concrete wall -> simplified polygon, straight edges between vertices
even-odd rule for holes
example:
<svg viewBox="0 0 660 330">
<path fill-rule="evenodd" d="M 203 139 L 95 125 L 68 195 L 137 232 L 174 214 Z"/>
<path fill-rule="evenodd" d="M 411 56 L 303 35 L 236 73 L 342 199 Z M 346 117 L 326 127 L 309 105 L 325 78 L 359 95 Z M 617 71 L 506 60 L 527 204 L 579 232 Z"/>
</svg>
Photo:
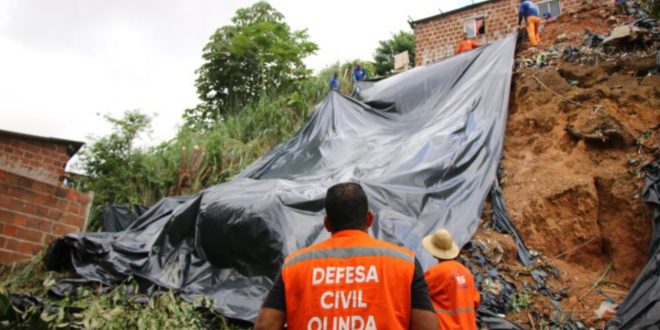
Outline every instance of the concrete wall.
<svg viewBox="0 0 660 330">
<path fill-rule="evenodd" d="M 476 39 L 480 44 L 484 44 L 496 41 L 517 29 L 517 25 L 519 0 L 498 0 L 471 7 L 466 9 L 448 13 L 439 17 L 414 23 L 414 29 L 416 40 L 416 65 L 425 65 L 453 55 L 456 47 L 463 37 L 463 24 L 465 20 L 470 18 L 485 17 L 486 33 Z M 578 0 L 561 0 L 563 14 L 576 9 L 582 1 Z"/>
<path fill-rule="evenodd" d="M 91 204 L 91 196 L 62 186 L 42 182 L 6 171 L 0 169 L 0 263 L 12 262 L 29 258 L 51 242 L 55 238 L 68 233 L 84 230 L 85 223 Z"/>
</svg>

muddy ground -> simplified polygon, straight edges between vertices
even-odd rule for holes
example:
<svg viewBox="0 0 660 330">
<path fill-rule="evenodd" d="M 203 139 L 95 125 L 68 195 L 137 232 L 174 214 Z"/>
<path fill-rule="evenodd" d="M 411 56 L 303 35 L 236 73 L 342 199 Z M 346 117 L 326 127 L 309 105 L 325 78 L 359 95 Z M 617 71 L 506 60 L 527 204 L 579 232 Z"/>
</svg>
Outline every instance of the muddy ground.
<svg viewBox="0 0 660 330">
<path fill-rule="evenodd" d="M 581 47 L 585 40 L 585 27 L 594 33 L 605 34 L 613 27 L 631 21 L 632 17 L 615 14 L 613 8 L 588 2 L 574 13 L 566 13 L 556 21 L 546 23 L 541 36 L 542 44 L 534 49 L 525 44 L 518 53 L 503 154 L 501 185 L 511 218 L 528 247 L 540 254 L 538 266 L 546 263 L 559 269 L 559 277 L 550 276 L 549 286 L 566 294 L 560 302 L 562 313 L 587 325 L 602 328 L 611 313 L 599 318 L 594 313 L 605 299 L 620 303 L 646 263 L 652 229 L 650 208 L 641 201 L 640 196 L 643 185 L 643 166 L 658 159 L 660 116 L 660 75 L 648 75 L 654 68 L 655 44 L 636 43 L 596 50 L 584 50 L 570 61 L 561 58 L 562 49 L 571 46 Z M 501 246 L 504 252 L 498 268 L 520 288 L 531 281 L 528 270 L 517 261 L 514 241 L 508 236 L 489 230 L 488 208 L 484 214 L 484 224 L 475 239 L 490 245 Z M 527 328 L 538 328 L 544 317 L 553 317 L 557 309 L 547 297 L 537 292 L 532 294 L 530 306 L 507 316 Z"/>
</svg>

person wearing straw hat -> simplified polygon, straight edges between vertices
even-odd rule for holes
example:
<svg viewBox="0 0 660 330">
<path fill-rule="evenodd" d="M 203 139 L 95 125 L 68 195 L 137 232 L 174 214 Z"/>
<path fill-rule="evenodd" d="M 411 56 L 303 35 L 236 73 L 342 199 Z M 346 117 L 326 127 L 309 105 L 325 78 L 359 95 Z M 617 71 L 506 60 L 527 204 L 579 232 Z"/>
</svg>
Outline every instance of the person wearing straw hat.
<svg viewBox="0 0 660 330">
<path fill-rule="evenodd" d="M 440 229 L 425 237 L 422 242 L 423 248 L 437 259 L 438 263 L 426 271 L 425 276 L 434 307 L 442 329 L 477 329 L 476 316 L 476 310 L 480 304 L 480 295 L 475 286 L 473 275 L 465 266 L 455 260 L 461 251 L 454 241 L 450 232 L 445 229 Z"/>
</svg>

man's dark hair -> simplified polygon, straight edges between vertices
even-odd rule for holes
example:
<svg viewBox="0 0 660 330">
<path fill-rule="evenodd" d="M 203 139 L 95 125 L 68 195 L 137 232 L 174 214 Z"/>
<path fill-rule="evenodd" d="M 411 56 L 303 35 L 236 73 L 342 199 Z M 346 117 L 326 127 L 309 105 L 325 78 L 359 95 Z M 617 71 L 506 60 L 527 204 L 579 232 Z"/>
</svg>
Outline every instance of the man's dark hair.
<svg viewBox="0 0 660 330">
<path fill-rule="evenodd" d="M 367 220 L 368 206 L 367 197 L 364 191 L 360 185 L 356 183 L 340 183 L 328 188 L 325 200 L 325 207 L 327 216 L 332 226 L 333 232 L 349 229 L 359 229 L 367 226 Z"/>
</svg>

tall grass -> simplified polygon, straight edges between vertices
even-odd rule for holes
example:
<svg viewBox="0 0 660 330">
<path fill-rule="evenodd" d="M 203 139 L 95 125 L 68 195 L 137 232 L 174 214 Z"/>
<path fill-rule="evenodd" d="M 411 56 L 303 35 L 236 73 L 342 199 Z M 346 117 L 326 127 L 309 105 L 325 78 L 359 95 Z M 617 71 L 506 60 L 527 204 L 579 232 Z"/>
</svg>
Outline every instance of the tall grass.
<svg viewBox="0 0 660 330">
<path fill-rule="evenodd" d="M 151 206 L 164 197 L 171 195 L 177 180 L 177 173 L 186 154 L 181 152 L 184 148 L 189 151 L 198 148 L 202 151 L 203 159 L 200 166 L 193 172 L 187 192 L 193 193 L 210 186 L 230 180 L 234 176 L 277 144 L 289 138 L 303 126 L 314 107 L 329 93 L 329 81 L 333 73 L 337 72 L 340 80 L 340 93 L 351 94 L 353 87 L 352 70 L 353 62 L 333 64 L 315 75 L 296 82 L 291 90 L 277 95 L 265 95 L 235 111 L 230 111 L 211 126 L 203 130 L 183 126 L 174 139 L 149 148 L 132 150 L 130 159 L 126 161 L 121 170 L 113 171 L 112 175 L 87 179 L 97 181 L 93 185 L 96 195 L 93 210 L 101 210 L 104 203 L 127 203 Z M 100 227 L 101 212 L 94 212 L 89 220 L 88 229 L 95 230 Z M 368 72 L 373 72 L 373 67 L 368 63 L 363 63 Z"/>
<path fill-rule="evenodd" d="M 264 95 L 258 99 L 223 117 L 210 127 L 202 131 L 183 126 L 175 138 L 153 147 L 133 150 L 125 170 L 117 172 L 117 178 L 107 177 L 91 178 L 87 180 L 100 180 L 102 184 L 94 184 L 96 192 L 95 205 L 97 209 L 106 203 L 128 203 L 149 206 L 154 204 L 162 198 L 170 195 L 175 184 L 182 158 L 187 156 L 181 149 L 191 150 L 199 147 L 203 156 L 203 161 L 192 177 L 190 191 L 195 192 L 207 187 L 229 180 L 244 168 L 277 144 L 289 138 L 304 125 L 314 106 L 322 100 L 329 90 L 327 82 L 329 75 L 327 70 L 322 74 L 299 81 L 290 92 L 278 95 Z M 91 228 L 98 227 L 99 213 L 91 224 Z"/>
</svg>

